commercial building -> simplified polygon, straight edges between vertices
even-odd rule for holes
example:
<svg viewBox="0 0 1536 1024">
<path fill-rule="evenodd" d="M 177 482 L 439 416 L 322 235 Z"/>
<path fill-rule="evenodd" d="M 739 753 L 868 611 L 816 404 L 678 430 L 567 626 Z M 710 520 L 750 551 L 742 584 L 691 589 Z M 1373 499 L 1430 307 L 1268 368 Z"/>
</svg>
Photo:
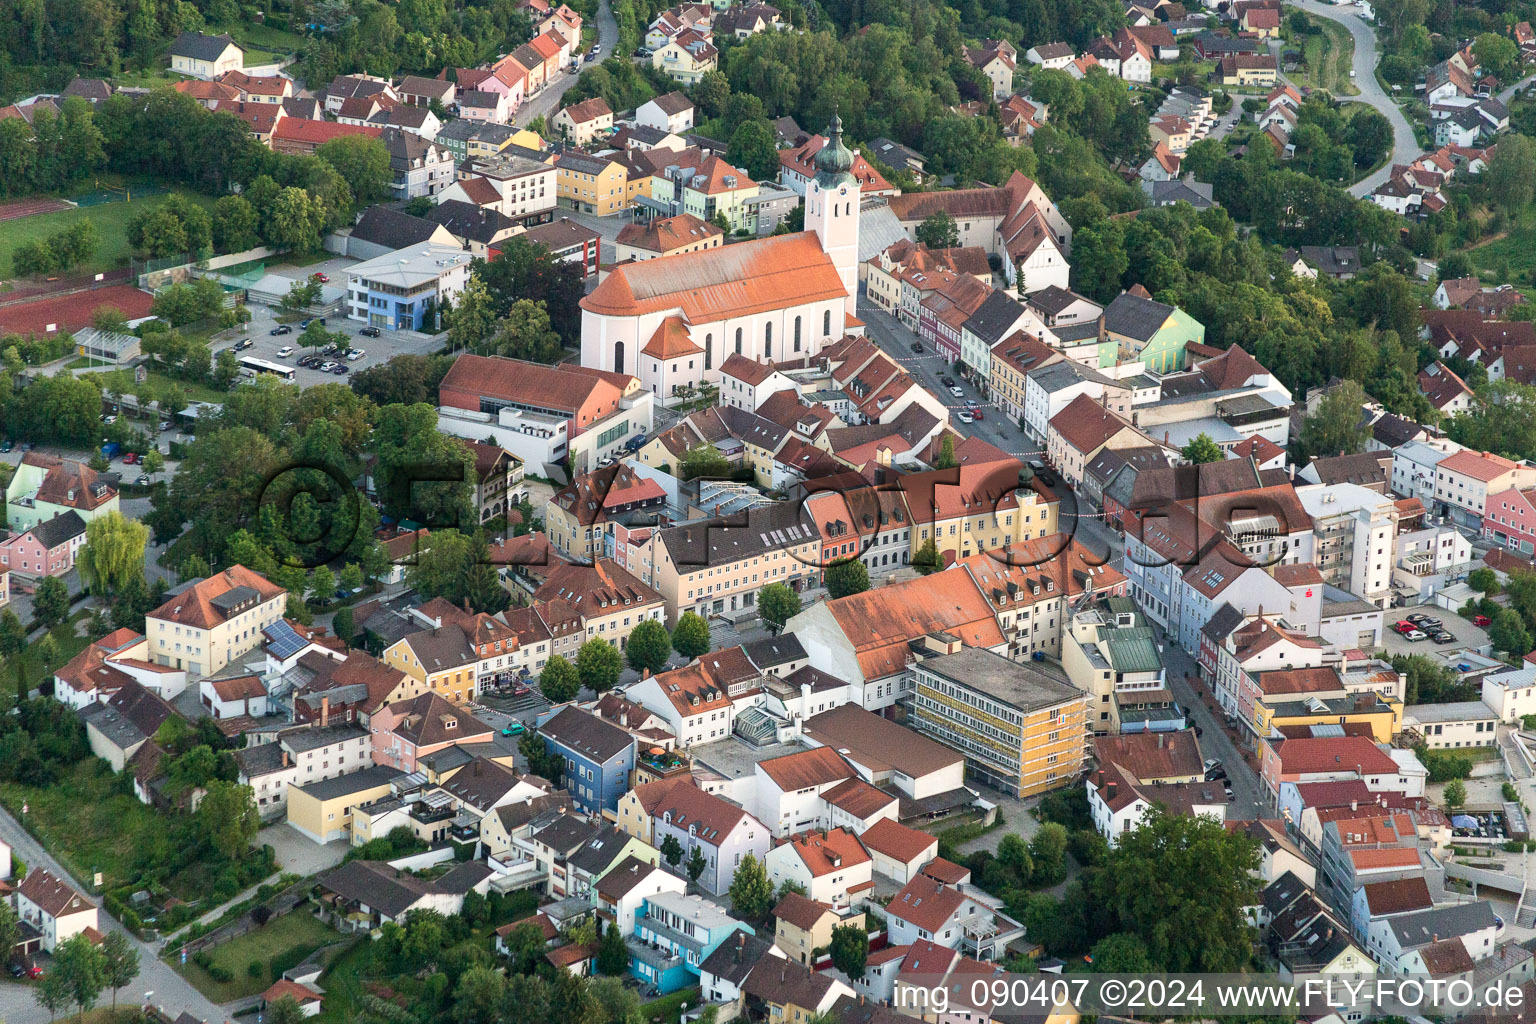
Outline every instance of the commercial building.
<svg viewBox="0 0 1536 1024">
<path fill-rule="evenodd" d="M 376 327 L 434 333 L 441 328 L 441 309 L 463 290 L 469 279 L 470 255 L 462 249 L 428 243 L 422 247 L 381 256 L 347 269 L 347 318 Z"/>
</svg>

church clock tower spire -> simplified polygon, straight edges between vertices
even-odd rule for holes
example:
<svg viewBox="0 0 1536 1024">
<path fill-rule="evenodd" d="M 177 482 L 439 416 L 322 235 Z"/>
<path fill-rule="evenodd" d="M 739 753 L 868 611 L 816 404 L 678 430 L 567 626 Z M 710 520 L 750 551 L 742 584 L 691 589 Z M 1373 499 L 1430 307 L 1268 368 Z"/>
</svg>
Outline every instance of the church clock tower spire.
<svg viewBox="0 0 1536 1024">
<path fill-rule="evenodd" d="M 827 128 L 827 140 L 814 158 L 816 174 L 807 185 L 805 223 L 806 229 L 816 234 L 822 248 L 837 269 L 846 291 L 845 313 L 855 315 L 856 305 L 860 193 L 860 182 L 851 172 L 856 156 L 843 142 L 841 119 L 835 112 Z M 842 325 L 835 325 L 840 335 Z"/>
</svg>

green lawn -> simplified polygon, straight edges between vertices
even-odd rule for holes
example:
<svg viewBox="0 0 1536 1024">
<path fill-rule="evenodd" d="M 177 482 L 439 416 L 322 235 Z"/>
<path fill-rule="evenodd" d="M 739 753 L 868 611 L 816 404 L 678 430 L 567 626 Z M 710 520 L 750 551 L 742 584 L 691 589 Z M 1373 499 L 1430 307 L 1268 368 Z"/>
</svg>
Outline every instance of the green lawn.
<svg viewBox="0 0 1536 1024">
<path fill-rule="evenodd" d="M 288 54 L 297 51 L 305 42 L 305 36 L 262 24 L 244 24 L 230 29 L 230 36 L 243 46 L 248 48 L 246 64 L 261 63 L 250 59 L 250 47 L 273 53 Z"/>
<path fill-rule="evenodd" d="M 173 967 L 211 1000 L 220 1003 L 258 994 L 271 985 L 274 979 L 270 968 L 273 957 L 286 957 L 292 966 L 326 944 L 342 940 L 340 934 L 302 907 L 270 922 L 265 926 L 210 949 L 211 966 L 227 970 L 232 977 L 227 981 L 215 981 L 211 974 L 191 959 L 183 966 L 175 950 L 168 951 Z M 254 963 L 261 965 L 259 974 L 252 976 L 248 968 Z"/>
<path fill-rule="evenodd" d="M 55 627 L 50 632 L 58 649 L 55 668 L 67 662 L 87 646 L 88 639 L 76 631 L 76 623 L 82 623 L 90 616 L 83 610 L 74 613 L 70 620 Z M 39 630 L 31 634 L 29 649 L 20 656 L 20 661 L 29 689 L 34 688 L 46 677 L 46 668 L 38 656 L 37 649 L 45 633 Z M 6 680 L 14 682 L 14 674 Z M 16 671 L 11 665 L 11 672 Z"/>
<path fill-rule="evenodd" d="M 1299 47 L 1296 39 L 1288 40 L 1286 45 L 1301 50 L 1304 60 L 1302 67 L 1290 77 L 1297 82 L 1315 88 L 1322 88 L 1337 96 L 1358 95 L 1358 89 L 1348 76 L 1352 67 L 1354 46 L 1353 38 L 1347 28 L 1327 19 L 1308 16 L 1310 23 L 1322 31 L 1302 37 Z"/>
<path fill-rule="evenodd" d="M 354 945 L 330 964 L 318 982 L 325 992 L 322 1013 L 313 1019 L 318 1024 L 349 1024 L 356 1019 L 361 998 L 365 993 L 362 973 L 372 961 L 373 947 L 370 939 L 363 937 L 355 940 Z"/>
<path fill-rule="evenodd" d="M 1513 221 L 1503 235 L 1467 251 L 1476 270 L 1501 274 L 1507 271 L 1510 280 L 1528 280 L 1527 275 L 1536 269 L 1536 210 L 1526 209 Z"/>
<path fill-rule="evenodd" d="M 152 209 L 165 201 L 166 196 L 158 195 L 147 198 L 43 214 L 6 221 L 0 235 L 0 278 L 12 275 L 11 256 L 23 242 L 44 239 L 68 228 L 81 219 L 91 220 L 101 241 L 93 258 L 70 272 L 76 274 L 103 272 L 127 264 L 130 252 L 126 231 L 129 220 L 147 207 Z M 213 199 L 192 193 L 186 193 L 196 202 L 211 208 Z"/>
<path fill-rule="evenodd" d="M 0 803 L 17 818 L 22 818 L 21 807 L 26 803 L 25 825 L 76 878 L 91 880 L 93 870 L 102 871 L 107 888 L 120 886 L 138 878 L 133 862 L 142 843 L 148 844 L 150 836 L 163 837 L 167 826 L 159 814 L 116 786 L 109 764 L 89 756 L 67 770 L 57 784 L 45 789 L 16 783 L 0 784 Z M 177 894 L 196 899 L 195 891 L 182 891 Z"/>
<path fill-rule="evenodd" d="M 680 1020 L 683 1002 L 693 1007 L 698 1005 L 700 989 L 690 987 L 641 1005 L 642 1019 L 648 1022 L 658 1020 L 663 1024 L 676 1024 Z"/>
</svg>

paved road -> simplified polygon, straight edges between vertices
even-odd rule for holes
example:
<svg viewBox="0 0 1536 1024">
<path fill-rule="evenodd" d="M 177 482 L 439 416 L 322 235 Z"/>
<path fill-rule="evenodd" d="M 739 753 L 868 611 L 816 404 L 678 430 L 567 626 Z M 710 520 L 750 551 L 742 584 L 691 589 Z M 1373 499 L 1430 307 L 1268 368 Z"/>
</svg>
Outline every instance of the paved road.
<svg viewBox="0 0 1536 1024">
<path fill-rule="evenodd" d="M 544 89 L 520 108 L 513 120 L 514 124 L 523 126 L 540 116 L 552 114 L 559 109 L 562 96 L 576 81 L 579 74 L 562 70 L 554 82 L 546 85 Z M 602 0 L 596 15 L 597 41 L 606 55 L 614 55 L 618 42 L 618 28 L 607 0 Z"/>
<path fill-rule="evenodd" d="M 1536 81 L 1536 74 L 1532 74 L 1514 83 L 1497 94 L 1498 101 L 1507 105 L 1514 96 L 1517 91 Z"/>
<path fill-rule="evenodd" d="M 1392 154 L 1385 166 L 1348 188 L 1351 194 L 1361 198 L 1373 191 L 1388 179 L 1392 164 L 1409 164 L 1423 152 L 1408 121 L 1400 108 L 1381 86 L 1374 73 L 1379 58 L 1376 38 L 1373 27 L 1364 21 L 1353 7 L 1341 7 L 1313 0 L 1288 0 L 1292 5 L 1313 15 L 1333 21 L 1346 27 L 1354 38 L 1354 81 L 1361 94 L 1348 99 L 1369 104 L 1387 117 L 1392 126 L 1394 142 Z"/>
<path fill-rule="evenodd" d="M 146 992 L 152 992 L 151 1003 L 164 1009 L 172 1019 L 184 1011 L 211 1024 L 227 1019 L 227 1012 L 204 997 L 168 965 L 157 959 L 155 949 L 126 932 L 140 956 L 140 975 L 134 982 L 119 993 L 119 1002 L 127 1004 L 142 1003 Z M 10 814 L 0 809 L 0 838 L 7 842 L 30 869 L 41 866 L 63 879 L 71 878 L 41 846 Z M 46 1024 L 53 1020 L 53 1016 L 36 1002 L 33 987 L 6 982 L 0 985 L 0 1018 L 10 1024 Z M 122 927 L 103 910 L 98 910 L 98 925 L 103 930 L 123 931 Z M 76 878 L 73 883 L 83 892 L 87 888 Z M 110 993 L 102 1001 L 110 1003 Z"/>
</svg>

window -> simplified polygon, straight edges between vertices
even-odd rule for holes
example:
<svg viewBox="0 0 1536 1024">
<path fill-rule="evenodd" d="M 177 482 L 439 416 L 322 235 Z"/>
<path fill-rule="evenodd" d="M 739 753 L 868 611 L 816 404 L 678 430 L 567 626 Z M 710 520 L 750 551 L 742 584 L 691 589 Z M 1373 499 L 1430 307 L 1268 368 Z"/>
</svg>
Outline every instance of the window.
<svg viewBox="0 0 1536 1024">
<path fill-rule="evenodd" d="M 797 353 L 801 351 L 801 333 L 802 317 L 796 316 L 794 324 L 793 351 Z"/>
<path fill-rule="evenodd" d="M 823 330 L 823 335 L 829 337 L 831 334 L 831 310 L 829 309 L 824 312 Z"/>
<path fill-rule="evenodd" d="M 773 325 L 770 323 L 765 325 L 764 359 L 772 359 L 773 330 Z"/>
<path fill-rule="evenodd" d="M 705 367 L 706 371 L 712 369 L 712 334 L 706 334 L 704 349 L 705 347 Z"/>
<path fill-rule="evenodd" d="M 743 329 L 738 327 L 735 332 L 735 354 L 739 355 L 743 354 Z"/>
<path fill-rule="evenodd" d="M 623 341 L 616 341 L 614 348 L 614 373 L 624 373 L 624 354 L 625 346 Z"/>
</svg>

